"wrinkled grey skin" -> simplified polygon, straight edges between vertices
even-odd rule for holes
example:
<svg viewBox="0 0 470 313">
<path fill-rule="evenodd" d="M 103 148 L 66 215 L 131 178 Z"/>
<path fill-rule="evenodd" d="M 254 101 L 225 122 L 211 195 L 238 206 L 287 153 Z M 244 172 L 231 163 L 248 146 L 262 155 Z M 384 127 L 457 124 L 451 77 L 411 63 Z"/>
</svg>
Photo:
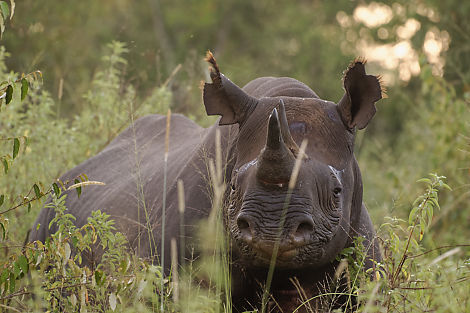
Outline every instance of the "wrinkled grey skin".
<svg viewBox="0 0 470 313">
<path fill-rule="evenodd" d="M 280 243 L 271 291 L 278 305 L 270 304 L 272 311 L 292 311 L 300 304 L 300 298 L 290 279 L 296 278 L 308 297 L 326 291 L 325 283 L 334 272 L 337 265 L 335 258 L 345 247 L 351 246 L 354 236 L 363 236 L 369 259 L 380 260 L 380 253 L 373 239 L 375 233 L 368 214 L 362 202 L 362 184 L 360 171 L 353 153 L 355 130 L 364 128 L 375 113 L 375 102 L 381 98 L 381 87 L 377 77 L 365 74 L 363 62 L 356 61 L 348 68 L 343 79 L 345 94 L 338 104 L 320 99 L 310 88 L 295 79 L 266 77 L 255 79 L 241 89 L 221 74 L 213 57 L 209 52 L 207 60 L 212 65 L 211 72 L 212 83 L 206 83 L 204 89 L 204 103 L 208 115 L 222 115 L 218 125 L 203 129 L 180 115 L 172 115 L 168 172 L 165 259 L 168 272 L 170 239 L 179 237 L 176 182 L 180 179 L 184 181 L 186 202 L 185 221 L 185 234 L 190 237 L 194 236 L 196 222 L 208 216 L 211 207 L 207 160 L 215 154 L 214 138 L 217 128 L 221 133 L 226 179 L 230 186 L 226 193 L 224 211 L 226 228 L 232 243 L 232 295 L 235 311 L 260 307 L 260 296 L 276 241 Z M 142 118 L 122 133 L 101 152 L 64 175 L 61 180 L 69 180 L 85 172 L 90 179 L 105 182 L 106 186 L 92 186 L 85 188 L 79 200 L 73 192 L 68 194 L 67 203 L 70 213 L 77 217 L 76 225 L 83 225 L 93 210 L 100 209 L 111 215 L 116 221 L 118 230 L 127 234 L 131 248 L 142 257 L 156 258 L 161 238 L 161 213 L 163 186 L 163 165 L 165 126 L 165 117 L 154 115 Z M 41 212 L 30 235 L 30 240 L 45 240 L 57 227 L 46 228 L 55 213 L 45 208 Z M 304 138 L 308 142 L 287 208 L 285 204 L 289 181 L 296 159 L 301 157 L 299 147 Z M 100 259 L 98 254 L 86 257 L 85 264 L 91 264 Z M 149 243 L 148 236 L 149 227 L 156 244 Z M 149 217 L 149 223 L 145 220 L 146 210 Z"/>
</svg>

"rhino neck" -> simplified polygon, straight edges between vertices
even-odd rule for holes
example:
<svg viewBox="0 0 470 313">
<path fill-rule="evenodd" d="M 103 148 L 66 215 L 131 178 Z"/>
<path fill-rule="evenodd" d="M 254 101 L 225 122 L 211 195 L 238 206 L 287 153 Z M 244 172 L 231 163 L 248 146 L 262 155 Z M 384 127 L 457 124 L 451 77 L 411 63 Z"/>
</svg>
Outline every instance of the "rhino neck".
<svg viewBox="0 0 470 313">
<path fill-rule="evenodd" d="M 350 239 L 358 235 L 356 233 L 360 223 L 360 217 L 363 204 L 363 186 L 361 172 L 358 165 L 356 158 L 353 158 L 352 166 L 354 182 L 353 188 L 353 192 L 351 205 L 350 226 L 351 224 L 350 233 Z"/>
</svg>

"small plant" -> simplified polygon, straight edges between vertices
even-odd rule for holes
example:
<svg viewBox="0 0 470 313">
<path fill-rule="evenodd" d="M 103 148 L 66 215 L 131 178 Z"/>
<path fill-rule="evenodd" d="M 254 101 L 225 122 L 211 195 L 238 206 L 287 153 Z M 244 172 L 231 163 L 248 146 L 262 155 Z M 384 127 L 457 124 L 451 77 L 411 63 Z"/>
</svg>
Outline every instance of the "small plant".
<svg viewBox="0 0 470 313">
<path fill-rule="evenodd" d="M 110 220 L 108 215 L 99 211 L 94 211 L 86 224 L 79 228 L 74 225 L 75 218 L 67 212 L 65 205 L 66 194 L 53 195 L 51 202 L 46 206 L 54 209 L 56 214 L 49 227 L 54 226 L 58 230 L 44 242 L 34 242 L 26 246 L 26 265 L 22 265 L 21 270 L 27 266 L 38 269 L 32 272 L 36 284 L 40 278 L 40 288 L 43 301 L 37 297 L 38 306 L 53 312 L 100 312 L 123 311 L 136 305 L 143 305 L 147 302 L 155 304 L 160 304 L 157 295 L 161 293 L 159 288 L 163 279 L 161 269 L 129 254 L 126 249 L 127 241 L 121 233 L 115 231 L 114 222 Z M 168 298 L 169 291 L 163 292 Z M 150 294 L 145 290 L 149 289 L 153 290 Z"/>
<path fill-rule="evenodd" d="M 422 311 L 444 311 L 449 303 L 441 298 L 449 297 L 453 312 L 466 311 L 469 307 L 468 287 L 463 282 L 467 280 L 470 274 L 470 266 L 463 260 L 461 266 L 448 268 L 449 263 L 443 261 L 449 257 L 457 253 L 461 252 L 460 247 L 439 247 L 426 251 L 423 240 L 431 225 L 436 208 L 440 208 L 438 195 L 440 190 L 445 189 L 452 190 L 445 182 L 445 177 L 430 173 L 430 177 L 421 179 L 417 182 L 425 184 L 425 191 L 413 203 L 407 221 L 396 218 L 391 218 L 379 228 L 379 239 L 382 243 L 383 251 L 383 261 L 375 264 L 375 273 L 367 273 L 362 270 L 365 259 L 364 254 L 364 248 L 360 240 L 355 240 L 355 248 L 348 248 L 343 251 L 343 257 L 348 261 L 352 294 L 359 300 L 358 311 L 363 312 L 399 312 Z M 433 254 L 438 255 L 431 261 L 421 258 Z M 452 248 L 451 250 L 444 254 L 436 254 L 440 251 Z"/>
</svg>

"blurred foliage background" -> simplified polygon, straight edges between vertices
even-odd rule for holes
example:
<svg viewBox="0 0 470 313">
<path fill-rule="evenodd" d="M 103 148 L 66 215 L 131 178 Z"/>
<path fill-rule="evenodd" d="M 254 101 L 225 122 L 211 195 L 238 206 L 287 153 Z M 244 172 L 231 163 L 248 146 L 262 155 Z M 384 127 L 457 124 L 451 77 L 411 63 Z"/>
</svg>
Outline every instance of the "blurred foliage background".
<svg viewBox="0 0 470 313">
<path fill-rule="evenodd" d="M 196 0 L 102 1 L 80 1 L 76 2 L 24 0 L 16 4 L 16 13 L 1 41 L 11 55 L 6 61 L 7 68 L 19 72 L 28 72 L 39 69 L 44 73 L 44 90 L 49 91 L 56 117 L 71 120 L 89 103 L 98 101 L 90 92 L 109 42 L 118 41 L 125 43 L 127 60 L 118 83 L 123 93 L 133 85 L 135 102 L 139 103 L 150 97 L 156 87 L 166 87 L 171 93 L 172 111 L 186 114 L 206 127 L 215 120 L 205 118 L 199 88 L 201 80 L 207 79 L 206 65 L 202 60 L 207 49 L 214 51 L 223 72 L 240 86 L 259 76 L 290 76 L 307 83 L 323 98 L 336 101 L 342 96 L 341 73 L 355 56 L 364 56 L 369 60 L 368 71 L 383 76 L 388 89 L 388 98 L 377 103 L 379 111 L 365 135 L 359 132 L 357 148 L 366 184 L 366 201 L 375 217 L 407 205 L 413 191 L 403 186 L 430 172 L 449 176 L 449 183 L 462 194 L 468 195 L 468 109 L 470 70 L 470 26 L 467 22 L 470 2 L 423 0 L 383 2 L 355 1 L 300 1 Z M 460 196 L 460 201 L 447 210 L 440 223 L 463 224 L 466 232 L 470 221 L 468 210 L 468 196 Z M 68 168 L 59 168 L 55 173 L 63 172 Z M 87 147 L 76 146 L 79 151 Z"/>
<path fill-rule="evenodd" d="M 407 217 L 417 192 L 416 180 L 432 172 L 447 176 L 447 182 L 454 190 L 440 196 L 441 211 L 435 212 L 431 228 L 423 240 L 431 248 L 441 245 L 467 244 L 470 236 L 470 172 L 469 168 L 470 92 L 470 2 L 452 0 L 340 1 L 162 0 L 135 1 L 125 0 L 40 1 L 25 0 L 17 2 L 14 18 L 6 23 L 7 30 L 0 41 L 4 48 L 0 54 L 0 80 L 8 80 L 36 70 L 43 71 L 43 85 L 33 89 L 24 102 L 15 101 L 0 108 L 0 135 L 4 138 L 15 136 L 30 136 L 30 145 L 20 155 L 9 176 L 0 176 L 0 191 L 13 203 L 30 190 L 32 182 L 40 181 L 46 184 L 76 164 L 96 153 L 130 122 L 130 116 L 165 112 L 169 106 L 173 112 L 184 114 L 206 127 L 215 121 L 206 117 L 201 100 L 200 81 L 208 79 L 207 66 L 203 60 L 206 50 L 213 50 L 223 72 L 240 86 L 259 76 L 290 76 L 304 82 L 315 90 L 321 98 L 338 101 L 342 95 L 342 72 L 355 57 L 364 56 L 368 61 L 367 72 L 382 75 L 388 90 L 388 98 L 378 102 L 378 113 L 367 129 L 357 133 L 356 152 L 362 170 L 365 187 L 365 201 L 376 225 L 383 223 L 386 216 Z M 10 241 L 21 242 L 41 206 L 38 202 L 25 219 L 26 209 L 10 212 L 10 222 L 21 226 L 11 230 Z M 11 149 L 8 144 L 2 147 L 2 156 Z"/>
</svg>

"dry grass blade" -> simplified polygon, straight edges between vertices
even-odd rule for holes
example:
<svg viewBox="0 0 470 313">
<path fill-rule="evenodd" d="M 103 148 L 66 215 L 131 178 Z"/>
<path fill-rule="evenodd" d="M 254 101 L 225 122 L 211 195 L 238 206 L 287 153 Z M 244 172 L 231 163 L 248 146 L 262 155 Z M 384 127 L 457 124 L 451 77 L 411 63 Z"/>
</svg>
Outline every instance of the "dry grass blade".
<svg viewBox="0 0 470 313">
<path fill-rule="evenodd" d="M 161 266 L 163 271 L 165 271 L 165 257 L 164 253 L 165 249 L 165 231 L 166 209 L 166 204 L 167 182 L 167 169 L 169 145 L 170 131 L 171 110 L 168 108 L 167 115 L 166 124 L 165 147 L 164 162 L 163 195 L 162 202 L 161 225 Z M 161 312 L 164 312 L 164 279 L 162 279 L 161 284 L 161 293 L 162 293 L 160 309 L 161 309 Z"/>
<path fill-rule="evenodd" d="M 461 250 L 461 248 L 459 247 L 457 247 L 453 249 L 448 251 L 434 259 L 429 265 L 430 266 L 432 266 L 447 258 L 460 252 Z"/>
<path fill-rule="evenodd" d="M 185 264 L 184 263 L 185 257 L 185 240 L 184 221 L 185 205 L 184 186 L 183 181 L 179 179 L 177 182 L 178 198 L 178 209 L 180 217 L 180 232 L 179 236 L 180 244 L 180 251 L 181 265 Z"/>
<path fill-rule="evenodd" d="M 172 272 L 171 270 L 172 275 L 173 295 L 173 299 L 175 303 L 177 303 L 179 299 L 179 282 L 178 263 L 178 259 L 177 246 L 176 239 L 172 237 L 171 242 L 171 264 Z"/>
<path fill-rule="evenodd" d="M 107 185 L 103 182 L 95 181 L 84 181 L 86 182 L 82 182 L 74 184 L 68 187 L 66 190 L 71 190 L 84 186 L 94 185 L 98 185 L 102 186 Z"/>
</svg>

